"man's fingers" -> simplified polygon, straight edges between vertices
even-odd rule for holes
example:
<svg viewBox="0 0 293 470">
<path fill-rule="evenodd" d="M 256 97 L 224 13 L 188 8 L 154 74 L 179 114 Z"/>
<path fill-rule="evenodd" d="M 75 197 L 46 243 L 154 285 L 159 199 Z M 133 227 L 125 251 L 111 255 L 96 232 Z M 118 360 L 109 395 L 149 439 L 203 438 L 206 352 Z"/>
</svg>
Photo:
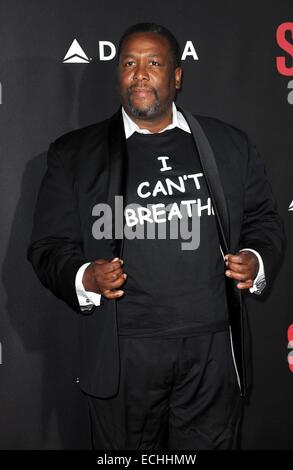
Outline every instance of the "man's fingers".
<svg viewBox="0 0 293 470">
<path fill-rule="evenodd" d="M 102 291 L 102 295 L 108 299 L 113 299 L 121 297 L 124 293 L 124 291 L 122 290 L 118 290 L 112 291 L 109 289 L 104 289 L 106 290 Z"/>
<path fill-rule="evenodd" d="M 113 280 L 105 280 L 104 278 L 97 282 L 100 287 L 100 289 L 107 289 L 105 290 L 118 289 L 124 283 L 127 277 L 126 273 L 121 274 L 117 279 Z"/>
<path fill-rule="evenodd" d="M 252 287 L 253 285 L 253 281 L 251 280 L 247 280 L 249 281 L 237 283 L 237 287 L 240 289 L 247 289 Z"/>
<path fill-rule="evenodd" d="M 229 262 L 227 268 L 232 271 L 244 274 L 246 271 L 247 273 L 247 266 L 246 264 L 242 264 Z"/>
<path fill-rule="evenodd" d="M 117 261 L 113 261 L 107 262 L 109 263 L 104 266 L 102 266 L 102 271 L 103 269 L 104 274 L 107 274 L 112 272 L 120 268 L 123 263 L 122 260 L 118 259 L 115 260 Z"/>
<path fill-rule="evenodd" d="M 109 289 L 116 289 L 120 287 L 125 281 L 127 276 L 126 274 L 122 274 L 119 278 L 114 281 L 110 282 L 107 282 L 106 287 Z"/>
<path fill-rule="evenodd" d="M 247 279 L 247 274 L 243 274 L 235 272 L 235 271 L 228 270 L 225 272 L 226 276 L 231 278 L 242 282 L 237 283 L 237 287 L 240 289 L 247 289 L 253 286 L 253 282 L 251 279 Z"/>
<path fill-rule="evenodd" d="M 247 262 L 247 260 L 243 254 L 236 255 L 228 254 L 225 256 L 225 260 L 230 262 L 239 264 L 243 264 Z"/>
<path fill-rule="evenodd" d="M 123 261 L 118 259 L 119 258 L 115 258 L 116 261 L 111 261 L 99 259 L 97 260 L 92 263 L 93 267 L 97 269 L 94 270 L 100 272 L 98 273 L 106 274 L 110 273 L 120 268 L 123 263 Z"/>
<path fill-rule="evenodd" d="M 232 278 L 236 280 L 242 281 L 246 281 L 247 279 L 247 274 L 244 274 L 233 271 L 229 269 L 230 270 L 226 270 L 225 273 L 227 276 L 228 277 Z"/>
<path fill-rule="evenodd" d="M 115 270 L 110 272 L 111 273 L 104 274 L 104 280 L 109 282 L 114 281 L 120 277 L 123 273 L 123 271 L 120 266 L 119 268 Z"/>
<path fill-rule="evenodd" d="M 114 298 L 123 295 L 124 292 L 116 294 L 117 291 L 125 281 L 127 277 L 127 273 L 123 273 L 121 266 L 124 262 L 118 258 L 116 258 L 111 261 L 100 259 L 94 261 L 91 265 L 92 267 L 95 286 L 93 289 L 90 285 L 90 290 L 100 293 L 108 298 Z M 104 295 L 105 291 L 106 295 Z"/>
</svg>

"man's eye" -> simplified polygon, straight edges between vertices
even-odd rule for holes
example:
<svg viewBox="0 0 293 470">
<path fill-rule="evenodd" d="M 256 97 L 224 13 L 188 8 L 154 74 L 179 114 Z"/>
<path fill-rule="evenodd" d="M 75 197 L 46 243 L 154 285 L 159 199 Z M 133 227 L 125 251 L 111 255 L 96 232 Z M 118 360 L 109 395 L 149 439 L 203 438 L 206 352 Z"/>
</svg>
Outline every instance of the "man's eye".
<svg viewBox="0 0 293 470">
<path fill-rule="evenodd" d="M 160 65 L 159 62 L 158 62 L 154 60 L 153 59 L 150 63 L 152 64 L 150 65 L 159 66 Z"/>
<path fill-rule="evenodd" d="M 123 65 L 126 67 L 132 66 L 134 63 L 134 61 L 128 61 Z"/>
</svg>

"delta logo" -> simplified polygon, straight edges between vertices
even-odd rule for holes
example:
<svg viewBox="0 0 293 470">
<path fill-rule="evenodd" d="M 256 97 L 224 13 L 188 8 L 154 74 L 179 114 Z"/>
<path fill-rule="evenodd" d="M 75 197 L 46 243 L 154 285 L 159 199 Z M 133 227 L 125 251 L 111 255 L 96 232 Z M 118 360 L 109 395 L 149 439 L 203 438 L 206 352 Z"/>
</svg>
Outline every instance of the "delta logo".
<svg viewBox="0 0 293 470">
<path fill-rule="evenodd" d="M 77 40 L 76 37 L 72 42 L 64 57 L 62 62 L 65 64 L 87 64 L 91 62 L 92 58 L 88 56 Z M 116 48 L 113 42 L 104 40 L 100 40 L 98 43 L 98 60 L 102 61 L 106 61 L 113 60 L 116 55 Z M 198 56 L 192 41 L 188 40 L 185 45 L 182 53 L 181 60 L 184 61 L 188 58 L 190 58 L 193 60 L 199 60 Z"/>
<path fill-rule="evenodd" d="M 63 63 L 90 63 L 93 59 L 88 57 L 84 50 L 80 45 L 76 38 L 75 38 L 71 44 L 63 60 Z M 99 41 L 98 52 L 99 60 L 104 61 L 111 60 L 115 57 L 116 53 L 116 48 L 114 44 L 109 41 Z"/>
<path fill-rule="evenodd" d="M 63 60 L 63 63 L 89 63 L 91 59 L 90 60 L 84 51 L 81 47 L 76 39 L 74 39 L 65 56 Z"/>
<path fill-rule="evenodd" d="M 280 75 L 293 78 L 293 22 L 284 22 L 277 27 L 276 34 L 276 41 L 278 45 L 283 52 L 283 55 L 278 55 L 276 58 L 276 66 L 277 70 Z M 287 85 L 287 87 L 290 91 L 287 97 L 287 100 L 289 104 L 293 105 L 293 80 L 290 80 Z"/>
</svg>

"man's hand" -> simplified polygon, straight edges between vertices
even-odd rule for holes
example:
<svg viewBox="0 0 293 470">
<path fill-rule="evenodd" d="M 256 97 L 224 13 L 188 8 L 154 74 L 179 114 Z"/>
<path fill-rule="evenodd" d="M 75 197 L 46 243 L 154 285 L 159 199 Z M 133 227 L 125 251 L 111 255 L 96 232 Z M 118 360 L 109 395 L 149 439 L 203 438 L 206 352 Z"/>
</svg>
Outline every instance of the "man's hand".
<svg viewBox="0 0 293 470">
<path fill-rule="evenodd" d="M 225 255 L 225 262 L 228 269 L 224 273 L 229 277 L 241 281 L 236 285 L 240 289 L 248 289 L 253 286 L 253 282 L 258 272 L 259 268 L 259 264 L 257 256 L 253 252 L 249 251 L 242 251 L 235 254 L 236 255 L 230 254 Z"/>
<path fill-rule="evenodd" d="M 126 281 L 127 274 L 123 273 L 121 266 L 124 262 L 118 258 L 115 258 L 111 261 L 103 259 L 99 259 L 91 263 L 85 270 L 82 281 L 84 287 L 86 291 L 98 293 L 109 299 L 119 298 L 124 294 L 124 290 L 119 290 L 119 287 Z"/>
</svg>

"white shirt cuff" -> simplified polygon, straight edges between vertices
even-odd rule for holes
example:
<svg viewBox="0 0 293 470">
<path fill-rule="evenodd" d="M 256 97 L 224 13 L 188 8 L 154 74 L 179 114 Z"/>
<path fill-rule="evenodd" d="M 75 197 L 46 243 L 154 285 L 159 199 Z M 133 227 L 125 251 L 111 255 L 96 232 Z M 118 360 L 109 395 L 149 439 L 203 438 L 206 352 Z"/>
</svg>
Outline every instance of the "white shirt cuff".
<svg viewBox="0 0 293 470">
<path fill-rule="evenodd" d="M 82 310 L 91 310 L 93 306 L 99 306 L 101 302 L 101 296 L 100 294 L 88 291 L 85 290 L 82 282 L 83 276 L 85 270 L 90 264 L 90 262 L 82 265 L 77 272 L 75 280 L 75 286 L 79 304 Z"/>
<path fill-rule="evenodd" d="M 253 286 L 248 290 L 252 293 L 259 294 L 262 292 L 266 285 L 264 266 L 263 261 L 260 255 L 256 250 L 248 248 L 244 248 L 239 251 L 250 251 L 254 253 L 257 257 L 259 262 L 259 270 L 257 275 L 255 279 L 254 278 Z"/>
</svg>

